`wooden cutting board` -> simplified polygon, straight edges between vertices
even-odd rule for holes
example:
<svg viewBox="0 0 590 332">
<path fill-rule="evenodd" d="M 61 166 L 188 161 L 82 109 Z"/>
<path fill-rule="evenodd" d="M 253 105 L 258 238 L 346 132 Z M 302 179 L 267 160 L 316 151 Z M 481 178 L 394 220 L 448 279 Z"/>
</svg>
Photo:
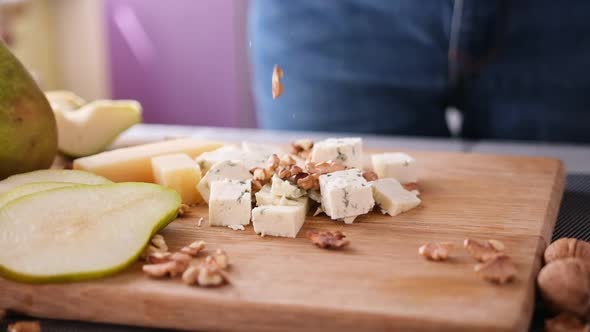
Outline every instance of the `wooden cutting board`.
<svg viewBox="0 0 590 332">
<path fill-rule="evenodd" d="M 180 280 L 154 280 L 143 276 L 139 262 L 123 273 L 106 279 L 69 284 L 27 285 L 0 279 L 0 308 L 6 308 L 32 316 L 182 329 L 244 331 L 526 331 L 530 323 L 534 302 L 535 277 L 540 267 L 542 253 L 552 234 L 564 186 L 564 170 L 561 161 L 550 159 L 452 153 L 412 152 L 420 163 L 420 189 L 423 204 L 416 209 L 394 218 L 377 212 L 361 217 L 351 226 L 331 221 L 325 216 L 309 217 L 297 239 L 262 237 L 255 235 L 250 225 L 243 231 L 207 226 L 207 207 L 195 207 L 187 217 L 178 219 L 162 231 L 173 251 L 194 240 L 206 240 L 211 251 L 221 247 L 229 253 L 232 264 L 230 285 L 215 290 L 184 286 Z M 516 263 L 518 274 L 515 283 L 503 286 L 493 285 L 478 278 L 473 271 L 474 260 L 462 253 L 443 263 L 427 261 L 417 254 L 418 247 L 426 242 L 461 241 L 466 238 L 502 240 Z M 350 247 L 340 252 L 315 248 L 304 236 L 309 229 L 345 231 L 351 241 Z M 201 227 L 196 226 L 198 217 L 206 218 Z"/>
</svg>

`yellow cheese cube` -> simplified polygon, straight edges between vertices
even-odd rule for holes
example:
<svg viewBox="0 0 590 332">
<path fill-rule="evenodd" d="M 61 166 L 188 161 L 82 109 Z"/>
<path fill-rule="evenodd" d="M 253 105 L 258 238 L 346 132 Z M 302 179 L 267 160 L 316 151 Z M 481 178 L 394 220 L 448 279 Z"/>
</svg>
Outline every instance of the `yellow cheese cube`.
<svg viewBox="0 0 590 332">
<path fill-rule="evenodd" d="M 183 203 L 188 204 L 195 204 L 203 200 L 195 187 L 201 179 L 201 173 L 199 165 L 190 157 L 186 154 L 171 154 L 152 158 L 151 160 L 154 178 L 156 183 L 170 188 L 176 191 L 181 195 Z"/>
<path fill-rule="evenodd" d="M 211 151 L 223 146 L 223 143 L 211 141 L 207 141 L 192 139 L 177 139 L 123 148 L 104 152 L 91 156 L 75 159 L 73 165 L 74 169 L 83 170 L 91 172 L 105 177 L 114 182 L 154 182 L 153 174 L 151 164 L 151 158 L 162 155 L 178 153 L 184 153 L 194 158 L 205 152 Z"/>
</svg>

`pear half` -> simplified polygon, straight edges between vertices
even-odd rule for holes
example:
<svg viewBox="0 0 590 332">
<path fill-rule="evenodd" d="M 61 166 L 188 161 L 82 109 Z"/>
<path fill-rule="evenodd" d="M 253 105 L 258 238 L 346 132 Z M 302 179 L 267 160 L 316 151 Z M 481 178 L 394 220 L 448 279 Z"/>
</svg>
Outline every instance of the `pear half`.
<svg viewBox="0 0 590 332">
<path fill-rule="evenodd" d="M 55 189 L 26 196 L 9 203 L 0 210 L 0 275 L 13 280 L 31 283 L 78 281 L 111 275 L 126 268 L 138 258 L 152 236 L 175 218 L 181 202 L 180 196 L 174 191 L 158 185 L 145 183 L 122 183 L 91 186 L 78 186 Z"/>
<path fill-rule="evenodd" d="M 104 151 L 117 137 L 121 133 L 133 125 L 141 122 L 142 116 L 142 110 L 141 106 L 138 102 L 130 100 L 110 101 L 112 100 L 97 100 L 84 105 L 76 111 L 65 111 L 58 109 L 54 110 L 56 120 L 58 129 L 58 146 L 60 151 L 68 156 L 77 157 L 82 157 L 98 153 Z"/>
<path fill-rule="evenodd" d="M 5 193 L 0 195 L 0 209 L 5 205 L 10 202 L 19 198 L 36 193 L 52 189 L 80 185 L 76 183 L 58 182 L 40 182 L 38 183 L 31 183 L 22 185 L 15 188 Z"/>
<path fill-rule="evenodd" d="M 43 182 L 63 182 L 83 184 L 103 184 L 112 183 L 111 181 L 103 177 L 88 172 L 76 170 L 69 170 L 52 169 L 48 170 L 41 170 L 14 175 L 9 177 L 4 180 L 0 181 L 0 195 L 6 193 L 15 188 L 24 184 Z"/>
</svg>

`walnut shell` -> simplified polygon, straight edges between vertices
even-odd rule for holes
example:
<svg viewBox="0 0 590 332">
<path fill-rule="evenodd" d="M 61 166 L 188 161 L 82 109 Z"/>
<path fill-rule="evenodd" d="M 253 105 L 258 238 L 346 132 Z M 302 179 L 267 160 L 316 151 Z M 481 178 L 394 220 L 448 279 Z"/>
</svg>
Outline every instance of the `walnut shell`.
<svg viewBox="0 0 590 332">
<path fill-rule="evenodd" d="M 563 238 L 554 242 L 546 248 L 544 255 L 545 261 L 547 263 L 560 259 L 571 257 L 575 257 L 580 258 L 590 263 L 590 243 L 572 238 Z"/>
<path fill-rule="evenodd" d="M 537 280 L 542 296 L 551 307 L 558 311 L 566 311 L 584 317 L 590 313 L 590 265 L 581 259 L 577 258 L 566 258 L 553 261 L 545 266 L 538 275 Z"/>
</svg>

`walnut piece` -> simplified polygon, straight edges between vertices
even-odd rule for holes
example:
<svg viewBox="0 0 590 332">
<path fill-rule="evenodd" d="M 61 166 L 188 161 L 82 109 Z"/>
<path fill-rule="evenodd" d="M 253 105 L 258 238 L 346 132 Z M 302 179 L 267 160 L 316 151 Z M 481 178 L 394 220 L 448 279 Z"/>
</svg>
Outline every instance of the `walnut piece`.
<svg viewBox="0 0 590 332">
<path fill-rule="evenodd" d="M 499 253 L 504 250 L 504 246 L 501 241 L 493 240 L 489 240 L 483 243 L 477 241 L 472 239 L 466 239 L 464 242 L 464 246 L 470 255 L 480 262 L 485 262 L 490 259 L 494 257 Z"/>
<path fill-rule="evenodd" d="M 228 279 L 216 259 L 212 256 L 207 256 L 204 262 L 196 266 L 191 266 L 183 273 L 182 278 L 183 282 L 188 285 L 192 285 L 196 284 L 202 287 L 209 287 L 220 286 L 226 283 Z"/>
<path fill-rule="evenodd" d="M 224 250 L 218 249 L 217 249 L 213 257 L 215 260 L 218 266 L 222 269 L 227 269 L 229 266 L 229 259 L 227 254 Z"/>
<path fill-rule="evenodd" d="M 402 185 L 406 190 L 411 191 L 418 190 L 418 183 L 414 182 L 412 183 L 407 183 Z"/>
<path fill-rule="evenodd" d="M 41 332 L 41 327 L 40 322 L 36 321 L 18 321 L 20 322 L 15 322 L 15 323 L 8 326 L 7 331 L 10 332 Z"/>
<path fill-rule="evenodd" d="M 170 259 L 172 255 L 172 253 L 168 252 L 155 252 L 151 253 L 147 256 L 146 261 L 150 264 L 157 264 L 166 262 L 170 261 Z"/>
<path fill-rule="evenodd" d="M 307 172 L 309 173 L 321 175 L 343 170 L 347 169 L 341 161 L 325 161 L 317 163 L 309 162 L 306 163 Z"/>
<path fill-rule="evenodd" d="M 280 161 L 279 157 L 275 154 L 273 154 L 268 159 L 266 167 L 264 168 L 257 167 L 250 170 L 253 176 L 252 183 L 253 194 L 257 192 L 266 184 L 270 183 L 272 177 L 275 173 L 279 167 Z"/>
<path fill-rule="evenodd" d="M 291 143 L 291 152 L 292 154 L 300 157 L 301 158 L 306 159 L 310 156 L 311 152 L 312 149 L 314 145 L 314 141 L 310 139 L 300 139 Z"/>
<path fill-rule="evenodd" d="M 166 252 L 168 251 L 168 247 L 163 236 L 159 234 L 155 234 L 150 241 L 150 242 L 144 251 L 141 256 L 141 258 L 145 259 L 152 254 L 158 252 Z"/>
<path fill-rule="evenodd" d="M 190 210 L 190 206 L 186 204 L 182 203 L 179 208 L 178 213 L 179 216 L 185 216 Z"/>
<path fill-rule="evenodd" d="M 187 254 L 194 257 L 198 255 L 198 253 L 204 249 L 205 249 L 206 245 L 207 244 L 203 241 L 195 241 L 188 245 L 189 246 L 185 246 L 179 250 L 183 253 Z"/>
<path fill-rule="evenodd" d="M 276 99 L 282 95 L 284 91 L 284 87 L 281 81 L 282 77 L 283 79 L 284 74 L 283 70 L 277 65 L 275 65 L 273 69 L 272 80 L 272 99 Z"/>
<path fill-rule="evenodd" d="M 516 268 L 510 257 L 500 253 L 499 253 L 487 258 L 484 262 L 475 266 L 474 271 L 485 280 L 499 284 L 504 284 L 514 280 L 517 272 Z"/>
<path fill-rule="evenodd" d="M 537 277 L 537 283 L 539 287 L 541 295 L 548 304 L 557 311 L 565 311 L 570 312 L 582 317 L 587 317 L 590 313 L 590 266 L 588 262 L 576 257 L 568 257 L 551 262 L 542 268 Z"/>
<path fill-rule="evenodd" d="M 345 239 L 346 235 L 339 231 L 332 232 L 330 231 L 308 231 L 306 235 L 311 240 L 313 244 L 320 248 L 325 249 L 336 249 L 345 247 L 350 244 L 349 240 Z"/>
<path fill-rule="evenodd" d="M 203 223 L 204 219 L 203 217 L 200 217 L 197 222 L 197 227 L 201 227 L 202 223 Z"/>
<path fill-rule="evenodd" d="M 563 312 L 551 319 L 545 320 L 545 332 L 590 332 L 590 325 L 582 320 L 578 317 L 570 313 Z"/>
<path fill-rule="evenodd" d="M 170 256 L 167 261 L 165 261 L 155 264 L 147 264 L 142 267 L 143 272 L 148 275 L 155 278 L 161 278 L 167 276 L 174 277 L 184 272 L 187 268 L 190 263 L 192 257 L 187 254 L 178 252 L 171 255 Z"/>
<path fill-rule="evenodd" d="M 367 181 L 374 181 L 378 179 L 378 175 L 375 172 L 371 171 L 363 171 L 362 175 L 366 180 Z"/>
<path fill-rule="evenodd" d="M 448 259 L 449 251 L 451 246 L 445 243 L 427 243 L 419 248 L 418 253 L 422 256 L 429 260 L 438 261 L 443 261 Z"/>
<path fill-rule="evenodd" d="M 545 262 L 549 263 L 555 260 L 571 257 L 577 257 L 585 260 L 590 262 L 590 243 L 572 238 L 563 238 L 554 242 L 546 248 L 544 255 Z"/>
<path fill-rule="evenodd" d="M 309 190 L 319 190 L 320 188 L 319 178 L 319 174 L 300 173 L 295 177 L 296 185 L 302 189 Z"/>
</svg>

